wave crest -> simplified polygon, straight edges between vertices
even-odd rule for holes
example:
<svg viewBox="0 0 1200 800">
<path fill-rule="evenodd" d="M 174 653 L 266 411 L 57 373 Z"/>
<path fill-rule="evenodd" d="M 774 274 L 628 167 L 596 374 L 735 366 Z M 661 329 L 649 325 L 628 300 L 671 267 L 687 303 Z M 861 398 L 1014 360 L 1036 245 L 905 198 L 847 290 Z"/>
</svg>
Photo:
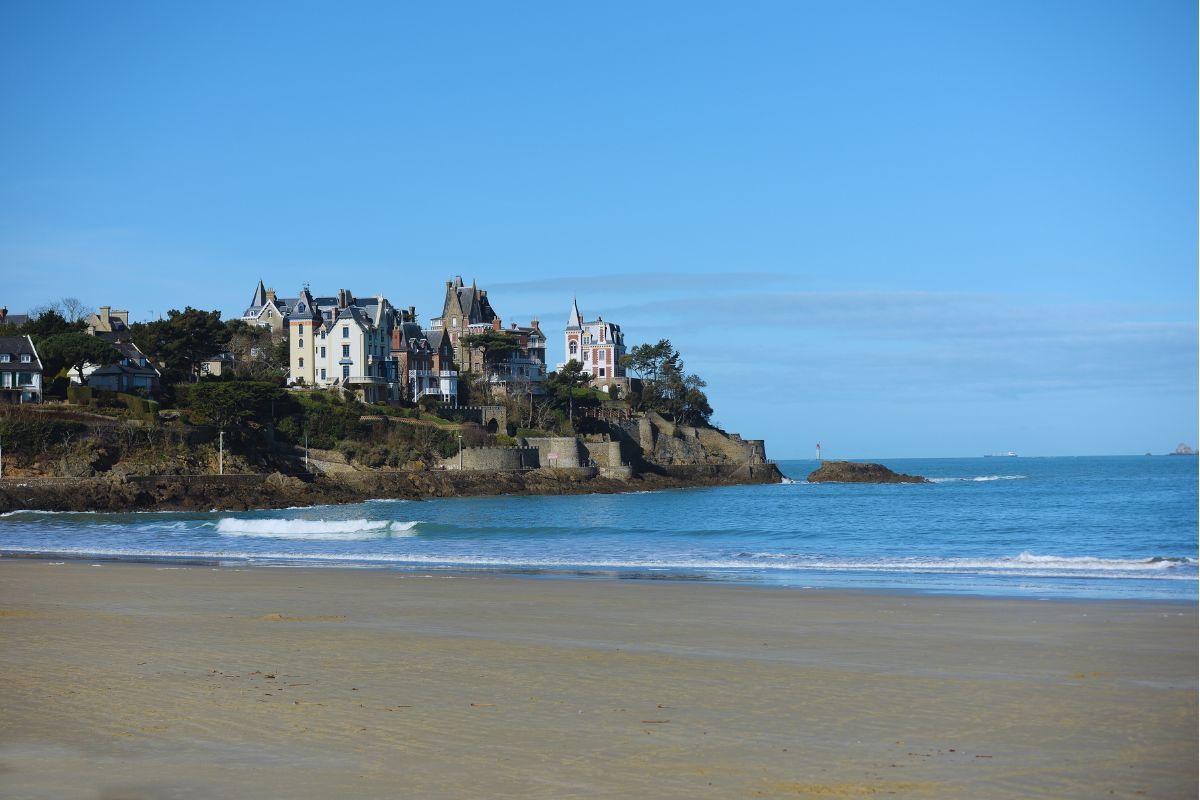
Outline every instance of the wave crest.
<svg viewBox="0 0 1200 800">
<path fill-rule="evenodd" d="M 1024 475 L 986 475 L 988 476 L 962 477 L 941 477 L 929 478 L 932 482 L 937 483 L 960 482 L 985 482 L 1005 480 L 1022 480 L 1028 477 Z"/>
<path fill-rule="evenodd" d="M 255 519 L 223 518 L 217 522 L 216 528 L 219 535 L 284 539 L 307 540 L 350 541 L 416 535 L 413 529 L 420 523 L 416 521 L 402 522 L 391 522 L 362 519 L 350 520 Z"/>
</svg>

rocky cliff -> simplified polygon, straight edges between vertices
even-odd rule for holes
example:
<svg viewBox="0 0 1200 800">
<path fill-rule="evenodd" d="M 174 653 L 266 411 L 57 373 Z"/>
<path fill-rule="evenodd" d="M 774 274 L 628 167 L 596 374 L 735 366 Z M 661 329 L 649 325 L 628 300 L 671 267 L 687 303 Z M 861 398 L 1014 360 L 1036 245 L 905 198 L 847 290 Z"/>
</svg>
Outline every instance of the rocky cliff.
<svg viewBox="0 0 1200 800">
<path fill-rule="evenodd" d="M 646 415 L 613 424 L 622 444 L 622 454 L 633 463 L 638 460 L 650 466 L 683 465 L 767 465 L 764 442 L 760 440 L 743 440 L 738 434 L 730 434 L 715 428 L 700 428 L 675 424 L 652 412 Z"/>
<path fill-rule="evenodd" d="M 176 511 L 242 510 L 359 502 L 370 499 L 399 498 L 416 500 L 438 497 L 532 494 L 542 495 L 606 493 L 751 483 L 779 483 L 781 473 L 772 465 L 738 467 L 715 465 L 682 466 L 668 474 L 649 473 L 626 479 L 599 477 L 595 469 L 544 469 L 515 472 L 453 471 L 365 471 L 301 477 L 270 474 L 167 476 L 110 476 L 95 478 L 21 478 L 0 480 L 0 513 L 18 510 L 81 511 Z"/>
</svg>

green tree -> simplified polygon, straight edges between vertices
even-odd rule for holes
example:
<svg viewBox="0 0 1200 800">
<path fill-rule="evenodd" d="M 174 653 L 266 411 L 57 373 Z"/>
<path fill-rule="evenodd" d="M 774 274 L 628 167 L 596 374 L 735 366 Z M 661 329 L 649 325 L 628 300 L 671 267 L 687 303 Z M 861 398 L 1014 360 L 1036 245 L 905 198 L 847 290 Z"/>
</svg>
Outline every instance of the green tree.
<svg viewBox="0 0 1200 800">
<path fill-rule="evenodd" d="M 180 375 L 186 375 L 192 381 L 198 380 L 201 362 L 224 351 L 229 342 L 231 332 L 221 320 L 219 311 L 206 311 L 195 309 L 189 306 L 183 311 L 169 310 L 167 319 L 131 325 L 131 338 L 138 347 L 150 357 L 166 366 L 168 370 Z"/>
<path fill-rule="evenodd" d="M 77 371 L 81 384 L 84 380 L 83 368 L 86 364 L 105 365 L 113 363 L 120 358 L 120 354 L 114 346 L 106 340 L 80 332 L 68 332 L 56 334 L 42 340 L 38 348 L 46 374 L 53 376 L 63 369 L 73 369 Z"/>
<path fill-rule="evenodd" d="M 708 425 L 713 411 L 703 390 L 706 384 L 700 377 L 686 372 L 680 355 L 669 340 L 664 339 L 653 345 L 637 345 L 622 360 L 622 365 L 637 373 L 642 383 L 640 392 L 634 392 L 630 399 L 638 407 L 656 411 L 684 424 L 696 426 Z"/>
<path fill-rule="evenodd" d="M 595 391 L 588 388 L 592 377 L 585 372 L 582 364 L 572 358 L 557 371 L 549 374 L 546 380 L 546 388 L 559 407 L 567 411 L 569 421 L 574 425 L 574 408 L 581 405 L 596 405 Z"/>
<path fill-rule="evenodd" d="M 485 372 L 488 371 L 489 366 L 519 350 L 520 345 L 517 339 L 509 334 L 491 329 L 487 329 L 479 333 L 463 335 L 459 340 L 468 349 L 476 350 L 481 353 Z"/>
<path fill-rule="evenodd" d="M 636 346 L 630 350 L 628 354 L 622 357 L 621 365 L 637 373 L 640 379 L 651 383 L 656 382 L 664 364 L 669 361 L 675 352 L 669 340 L 663 339 L 654 345 L 644 344 Z"/>
<path fill-rule="evenodd" d="M 29 321 L 20 327 L 20 333 L 31 336 L 40 353 L 41 342 L 55 335 L 82 331 L 82 323 L 69 321 L 57 310 L 53 308 L 45 308 Z"/>
<path fill-rule="evenodd" d="M 190 387 L 188 394 L 188 403 L 192 412 L 198 419 L 232 435 L 234 439 L 244 439 L 248 423 L 253 422 L 265 424 L 270 420 L 273 402 L 280 404 L 287 404 L 287 394 L 274 384 L 254 381 L 205 381 Z"/>
</svg>

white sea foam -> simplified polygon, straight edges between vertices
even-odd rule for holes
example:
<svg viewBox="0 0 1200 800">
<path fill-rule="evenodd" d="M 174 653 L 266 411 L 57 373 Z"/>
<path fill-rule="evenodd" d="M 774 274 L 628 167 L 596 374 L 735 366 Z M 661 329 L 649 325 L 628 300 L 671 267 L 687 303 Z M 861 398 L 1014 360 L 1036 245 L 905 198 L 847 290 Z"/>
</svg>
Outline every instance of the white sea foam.
<svg viewBox="0 0 1200 800">
<path fill-rule="evenodd" d="M 7 547 L 5 553 L 40 553 L 48 556 L 170 558 L 194 558 L 284 562 L 349 566 L 373 564 L 415 565 L 452 568 L 595 569 L 691 570 L 867 572 L 886 573 L 970 574 L 998 576 L 1057 577 L 1195 581 L 1196 559 L 1187 557 L 1161 557 L 1141 559 L 1107 559 L 1066 556 L 1041 556 L 1028 553 L 993 559 L 921 559 L 835 562 L 777 553 L 744 553 L 726 558 L 641 558 L 613 559 L 580 557 L 548 558 L 506 556 L 426 554 L 412 552 L 338 553 L 313 553 L 298 551 L 252 552 L 248 551 L 105 549 Z M 380 529 L 372 529 L 372 538 L 388 535 Z M 271 538 L 317 538 L 307 535 Z"/>
<path fill-rule="evenodd" d="M 252 519 L 223 518 L 217 522 L 217 533 L 226 536 L 236 536 L 304 540 L 354 541 L 390 537 L 410 537 L 416 535 L 413 529 L 418 525 L 418 521 L 402 522 L 392 522 L 361 519 L 351 520 Z"/>
<path fill-rule="evenodd" d="M 985 476 L 963 477 L 941 477 L 929 478 L 932 482 L 937 483 L 960 482 L 985 482 L 1007 480 L 1022 480 L 1028 477 L 1024 475 L 989 475 Z"/>
</svg>

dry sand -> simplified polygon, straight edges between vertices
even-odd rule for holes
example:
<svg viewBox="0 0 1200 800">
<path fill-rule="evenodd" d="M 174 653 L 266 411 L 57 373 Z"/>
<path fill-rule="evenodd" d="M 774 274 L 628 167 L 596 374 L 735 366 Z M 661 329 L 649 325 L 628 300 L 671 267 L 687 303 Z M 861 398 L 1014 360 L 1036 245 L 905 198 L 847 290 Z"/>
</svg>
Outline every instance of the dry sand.
<svg viewBox="0 0 1200 800">
<path fill-rule="evenodd" d="M 1197 608 L 1159 603 L 1051 602 L 790 590 L 609 580 L 561 580 L 343 570 L 249 569 L 0 561 L 0 795 L 9 798 L 274 798 L 393 797 L 438 798 L 812 797 L 1010 798 L 1195 797 L 1197 790 Z"/>
</svg>

